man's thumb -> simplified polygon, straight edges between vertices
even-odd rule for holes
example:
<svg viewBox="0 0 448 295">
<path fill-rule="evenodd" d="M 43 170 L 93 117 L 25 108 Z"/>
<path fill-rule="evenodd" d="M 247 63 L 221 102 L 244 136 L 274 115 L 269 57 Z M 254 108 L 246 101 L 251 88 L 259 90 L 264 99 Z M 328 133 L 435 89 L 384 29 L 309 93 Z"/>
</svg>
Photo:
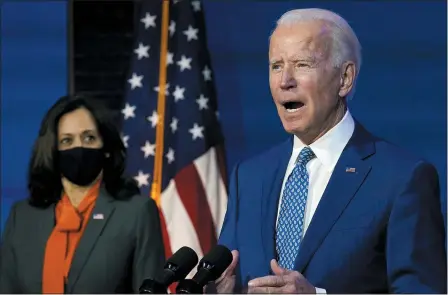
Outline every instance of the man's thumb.
<svg viewBox="0 0 448 295">
<path fill-rule="evenodd" d="M 280 266 L 279 265 L 275 259 L 272 259 L 271 262 L 271 268 L 274 274 L 277 275 L 282 275 L 287 273 L 287 269 L 285 269 Z"/>
<path fill-rule="evenodd" d="M 233 250 L 232 253 L 233 258 L 231 263 L 226 270 L 224 274 L 224 276 L 229 276 L 233 275 L 237 264 L 238 264 L 239 256 L 239 252 L 237 250 Z"/>
</svg>

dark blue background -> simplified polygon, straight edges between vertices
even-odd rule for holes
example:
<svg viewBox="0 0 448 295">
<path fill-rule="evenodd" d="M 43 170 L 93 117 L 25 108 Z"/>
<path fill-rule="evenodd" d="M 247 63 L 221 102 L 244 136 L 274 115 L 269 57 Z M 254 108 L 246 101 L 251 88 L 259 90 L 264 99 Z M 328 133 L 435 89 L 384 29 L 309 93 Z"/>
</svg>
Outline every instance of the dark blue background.
<svg viewBox="0 0 448 295">
<path fill-rule="evenodd" d="M 40 123 L 44 114 L 57 98 L 67 93 L 68 86 L 67 31 L 66 5 L 65 1 L 45 2 L 38 1 L 30 2 L 15 2 L 2 2 L 0 19 L 1 23 L 1 103 L 0 118 L 1 145 L 0 156 L 1 168 L 0 172 L 1 180 L 1 221 L 2 229 L 12 202 L 27 196 L 26 185 L 26 173 L 32 145 L 37 136 Z"/>
<path fill-rule="evenodd" d="M 205 1 L 205 7 L 209 41 L 218 89 L 221 117 L 227 141 L 228 161 L 231 166 L 238 160 L 263 150 L 282 140 L 287 136 L 282 127 L 270 95 L 268 83 L 268 38 L 274 27 L 276 20 L 289 9 L 315 7 L 331 9 L 346 18 L 357 34 L 363 48 L 363 65 L 361 69 L 356 95 L 349 105 L 352 114 L 372 132 L 412 151 L 436 165 L 440 175 L 444 213 L 446 210 L 446 155 L 447 129 L 446 113 L 447 107 L 446 78 L 446 1 L 278 1 L 274 2 L 236 1 Z"/>
<path fill-rule="evenodd" d="M 218 91 L 221 119 L 226 139 L 228 172 L 236 161 L 261 151 L 281 141 L 287 136 L 283 130 L 270 96 L 268 84 L 268 68 L 267 64 L 268 38 L 278 17 L 289 9 L 307 7 L 327 8 L 339 13 L 348 20 L 357 34 L 363 47 L 363 64 L 355 97 L 349 106 L 354 116 L 373 132 L 424 157 L 436 165 L 439 172 L 442 188 L 443 209 L 446 215 L 446 98 L 446 1 L 294 1 L 284 2 L 226 1 L 212 1 L 204 2 L 209 43 Z M 12 202 L 26 196 L 25 177 L 31 146 L 37 134 L 38 126 L 46 109 L 60 96 L 66 93 L 67 87 L 66 6 L 63 1 L 53 2 L 33 2 L 7 3 L 2 5 L 1 23 L 2 51 L 1 165 L 2 227 Z"/>
</svg>

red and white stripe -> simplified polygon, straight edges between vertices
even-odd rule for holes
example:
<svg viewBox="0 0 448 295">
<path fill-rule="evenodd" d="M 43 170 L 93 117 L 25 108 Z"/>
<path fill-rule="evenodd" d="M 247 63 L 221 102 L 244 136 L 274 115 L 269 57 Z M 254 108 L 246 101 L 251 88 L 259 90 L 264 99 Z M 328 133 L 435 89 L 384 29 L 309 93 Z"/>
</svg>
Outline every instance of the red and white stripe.
<svg viewBox="0 0 448 295">
<path fill-rule="evenodd" d="M 223 222 L 227 205 L 227 196 L 225 166 L 223 154 L 223 150 L 219 147 L 213 147 L 179 172 L 162 193 L 160 206 L 166 254 L 167 258 L 183 246 L 187 246 L 193 249 L 198 255 L 200 260 L 216 243 Z M 188 277 L 190 278 L 195 272 L 195 268 Z"/>
</svg>

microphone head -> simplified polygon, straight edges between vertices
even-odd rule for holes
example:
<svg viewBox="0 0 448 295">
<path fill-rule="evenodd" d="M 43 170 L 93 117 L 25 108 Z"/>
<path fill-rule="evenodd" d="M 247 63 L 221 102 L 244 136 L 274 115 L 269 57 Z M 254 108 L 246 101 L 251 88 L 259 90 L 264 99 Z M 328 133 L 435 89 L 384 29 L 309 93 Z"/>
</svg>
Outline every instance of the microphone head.
<svg viewBox="0 0 448 295">
<path fill-rule="evenodd" d="M 174 274 L 174 282 L 185 278 L 190 272 L 197 264 L 199 259 L 195 251 L 188 247 L 182 247 L 167 260 L 164 268 L 167 269 L 173 270 Z"/>
<path fill-rule="evenodd" d="M 212 276 L 211 280 L 215 280 L 219 278 L 222 274 L 232 262 L 233 258 L 231 251 L 226 247 L 222 245 L 217 245 L 206 255 L 200 260 L 198 267 L 198 272 L 202 268 L 206 268 Z"/>
</svg>

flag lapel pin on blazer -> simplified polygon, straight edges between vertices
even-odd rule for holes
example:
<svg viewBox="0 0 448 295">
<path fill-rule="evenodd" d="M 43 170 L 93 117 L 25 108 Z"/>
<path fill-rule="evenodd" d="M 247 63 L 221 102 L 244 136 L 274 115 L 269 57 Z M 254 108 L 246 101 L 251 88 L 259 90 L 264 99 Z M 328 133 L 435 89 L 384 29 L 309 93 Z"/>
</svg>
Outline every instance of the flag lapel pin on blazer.
<svg viewBox="0 0 448 295">
<path fill-rule="evenodd" d="M 93 215 L 93 219 L 99 220 L 103 220 L 104 219 L 104 215 L 100 213 L 95 214 Z"/>
<path fill-rule="evenodd" d="M 347 167 L 345 171 L 349 173 L 355 173 L 356 172 L 356 168 L 351 167 Z"/>
</svg>

